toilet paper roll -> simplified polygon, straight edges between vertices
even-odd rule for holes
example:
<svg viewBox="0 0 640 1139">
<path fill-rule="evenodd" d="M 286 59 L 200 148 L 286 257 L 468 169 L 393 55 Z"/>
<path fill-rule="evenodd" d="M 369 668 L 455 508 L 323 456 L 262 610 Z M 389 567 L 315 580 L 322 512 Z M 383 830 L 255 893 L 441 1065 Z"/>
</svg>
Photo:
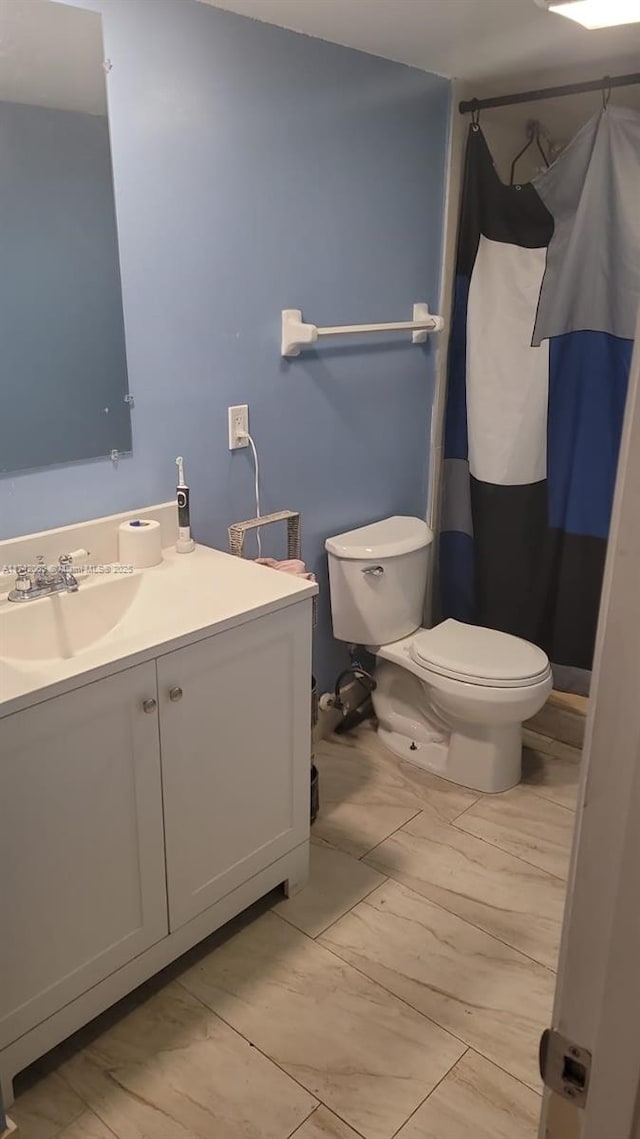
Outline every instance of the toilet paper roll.
<svg viewBox="0 0 640 1139">
<path fill-rule="evenodd" d="M 159 564 L 162 560 L 161 535 L 161 526 L 157 520 L 143 519 L 134 519 L 121 523 L 118 531 L 119 562 L 123 565 L 131 566 L 135 569 L 143 569 Z"/>
</svg>

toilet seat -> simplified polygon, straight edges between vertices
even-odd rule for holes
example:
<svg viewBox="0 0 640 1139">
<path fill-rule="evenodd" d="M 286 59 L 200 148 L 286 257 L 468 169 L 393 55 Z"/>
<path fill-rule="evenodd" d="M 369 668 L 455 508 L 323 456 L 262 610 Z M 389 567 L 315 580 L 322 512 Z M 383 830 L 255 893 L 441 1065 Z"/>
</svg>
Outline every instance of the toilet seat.
<svg viewBox="0 0 640 1139">
<path fill-rule="evenodd" d="M 515 636 L 494 630 L 466 624 L 453 619 L 448 619 L 432 629 L 421 629 L 413 637 L 409 652 L 414 663 L 427 673 L 470 684 L 494 688 L 522 688 L 537 684 L 549 675 L 549 664 L 547 656 L 540 648 Z"/>
</svg>

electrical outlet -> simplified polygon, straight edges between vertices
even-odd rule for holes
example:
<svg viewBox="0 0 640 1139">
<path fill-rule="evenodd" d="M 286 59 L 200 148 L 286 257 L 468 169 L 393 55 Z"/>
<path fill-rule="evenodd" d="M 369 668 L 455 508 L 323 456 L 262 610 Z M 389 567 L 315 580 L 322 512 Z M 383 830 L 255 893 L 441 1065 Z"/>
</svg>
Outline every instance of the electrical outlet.
<svg viewBox="0 0 640 1139">
<path fill-rule="evenodd" d="M 228 445 L 230 450 L 248 447 L 248 442 L 247 435 L 249 430 L 248 419 L 248 404 L 228 407 L 228 430 L 229 440 Z"/>
</svg>

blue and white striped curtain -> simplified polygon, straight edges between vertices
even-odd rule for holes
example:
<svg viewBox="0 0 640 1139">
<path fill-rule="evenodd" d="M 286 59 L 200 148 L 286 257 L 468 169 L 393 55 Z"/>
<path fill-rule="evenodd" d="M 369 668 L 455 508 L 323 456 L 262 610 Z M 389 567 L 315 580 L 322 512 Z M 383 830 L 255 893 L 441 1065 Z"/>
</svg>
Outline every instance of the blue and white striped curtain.
<svg viewBox="0 0 640 1139">
<path fill-rule="evenodd" d="M 507 187 L 500 181 L 480 127 L 473 123 L 468 138 L 457 259 L 456 286 L 449 361 L 440 575 L 442 615 L 514 633 L 543 647 L 554 665 L 556 687 L 585 692 L 588 688 L 633 339 L 640 295 L 640 113 L 611 106 L 588 122 L 550 168 L 529 185 Z"/>
</svg>

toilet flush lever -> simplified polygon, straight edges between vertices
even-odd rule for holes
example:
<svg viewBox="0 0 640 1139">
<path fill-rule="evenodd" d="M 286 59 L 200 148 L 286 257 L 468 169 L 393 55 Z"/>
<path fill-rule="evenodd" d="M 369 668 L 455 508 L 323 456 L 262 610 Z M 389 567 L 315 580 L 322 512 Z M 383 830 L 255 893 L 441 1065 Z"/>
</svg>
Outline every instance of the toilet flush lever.
<svg viewBox="0 0 640 1139">
<path fill-rule="evenodd" d="M 382 576 L 384 573 L 384 567 L 380 565 L 373 565 L 362 568 L 362 574 L 378 577 Z"/>
</svg>

